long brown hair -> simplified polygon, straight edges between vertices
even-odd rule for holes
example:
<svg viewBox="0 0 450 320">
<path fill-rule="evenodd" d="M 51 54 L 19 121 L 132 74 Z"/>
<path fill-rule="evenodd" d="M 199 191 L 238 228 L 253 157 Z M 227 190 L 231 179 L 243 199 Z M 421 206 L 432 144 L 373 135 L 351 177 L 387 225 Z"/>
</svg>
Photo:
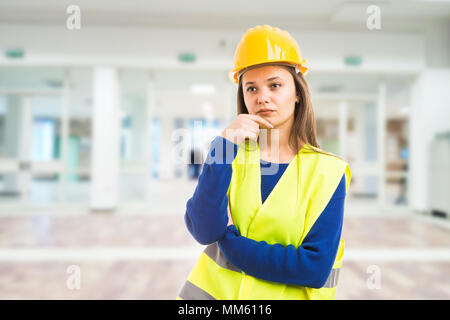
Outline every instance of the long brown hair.
<svg viewBox="0 0 450 320">
<path fill-rule="evenodd" d="M 309 149 L 310 151 L 328 154 L 322 150 L 316 150 L 320 148 L 316 136 L 316 124 L 309 88 L 306 81 L 301 73 L 296 73 L 294 68 L 289 66 L 281 65 L 289 71 L 293 77 L 296 89 L 296 94 L 299 98 L 299 102 L 295 104 L 294 117 L 294 122 L 292 126 L 289 138 L 289 146 L 298 153 L 301 141 L 302 142 L 316 148 L 312 149 L 305 147 L 305 149 Z M 239 79 L 237 98 L 237 114 L 248 114 L 248 110 L 245 104 L 242 85 L 242 75 Z"/>
</svg>

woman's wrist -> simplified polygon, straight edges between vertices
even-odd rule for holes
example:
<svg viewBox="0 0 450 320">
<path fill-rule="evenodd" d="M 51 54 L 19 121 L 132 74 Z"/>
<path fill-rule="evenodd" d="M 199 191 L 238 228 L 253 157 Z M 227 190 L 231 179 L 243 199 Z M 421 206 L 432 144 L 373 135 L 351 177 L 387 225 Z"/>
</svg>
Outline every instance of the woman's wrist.
<svg viewBox="0 0 450 320">
<path fill-rule="evenodd" d="M 235 144 L 222 136 L 217 136 L 212 142 L 210 146 L 210 150 L 207 157 L 206 164 L 231 164 L 234 160 L 237 154 L 239 146 Z"/>
<path fill-rule="evenodd" d="M 220 136 L 227 141 L 232 143 L 237 146 L 238 146 L 237 139 L 237 137 L 235 136 L 230 137 L 230 136 L 226 134 L 226 130 L 225 130 L 221 132 Z"/>
</svg>

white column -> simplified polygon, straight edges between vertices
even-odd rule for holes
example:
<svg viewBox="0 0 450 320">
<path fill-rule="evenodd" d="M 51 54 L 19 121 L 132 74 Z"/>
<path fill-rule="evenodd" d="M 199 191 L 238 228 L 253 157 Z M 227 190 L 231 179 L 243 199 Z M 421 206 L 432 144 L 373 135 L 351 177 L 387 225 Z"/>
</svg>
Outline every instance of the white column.
<svg viewBox="0 0 450 320">
<path fill-rule="evenodd" d="M 365 156 L 364 139 L 365 141 L 365 130 L 366 122 L 365 116 L 366 110 L 364 104 L 358 104 L 357 107 L 353 108 L 354 120 L 354 130 L 353 134 L 352 139 L 353 144 L 348 148 L 351 148 L 351 153 L 354 157 L 353 168 L 351 168 L 353 176 L 358 176 L 361 178 L 352 180 L 353 186 L 353 190 L 355 190 L 355 193 L 366 193 L 367 167 L 368 167 L 367 162 Z"/>
<path fill-rule="evenodd" d="M 408 184 L 410 205 L 414 211 L 425 212 L 430 209 L 429 194 L 430 187 L 429 174 L 429 159 L 434 156 L 435 152 L 430 146 L 435 134 L 450 131 L 450 92 L 448 89 L 450 86 L 450 69 L 427 69 L 418 76 L 413 85 L 411 102 L 412 101 L 410 121 L 410 164 Z"/>
<path fill-rule="evenodd" d="M 59 173 L 59 180 L 58 184 L 59 188 L 59 201 L 61 204 L 65 202 L 67 193 L 68 173 L 68 168 L 67 164 L 68 160 L 69 136 L 69 103 L 70 99 L 69 76 L 69 69 L 64 69 L 64 84 L 61 99 L 62 112 L 61 113 L 61 124 L 60 155 L 61 169 Z"/>
<path fill-rule="evenodd" d="M 338 135 L 339 143 L 339 156 L 340 156 L 344 159 L 346 159 L 347 155 L 347 132 L 348 110 L 348 105 L 347 101 L 341 101 L 339 104 L 339 131 Z"/>
<path fill-rule="evenodd" d="M 159 164 L 160 174 L 159 176 L 161 180 L 168 180 L 172 179 L 174 175 L 173 154 L 173 143 L 171 138 L 173 130 L 173 118 L 169 115 L 165 114 L 161 114 L 161 130 L 160 153 Z"/>
<path fill-rule="evenodd" d="M 130 141 L 131 143 L 130 158 L 132 162 L 137 164 L 142 165 L 145 160 L 148 147 L 147 132 L 148 128 L 147 119 L 147 110 L 144 108 L 131 108 L 130 113 L 132 124 Z"/>
<path fill-rule="evenodd" d="M 153 161 L 154 156 L 153 151 L 153 144 L 156 143 L 156 137 L 153 136 L 153 119 L 156 115 L 155 83 L 155 78 L 154 71 L 149 71 L 147 75 L 147 115 L 146 119 L 147 137 L 146 141 L 148 142 L 144 150 L 146 162 L 148 167 L 147 171 L 146 186 L 146 203 L 148 203 L 151 198 L 152 187 L 153 179 L 153 168 L 155 164 Z"/>
<path fill-rule="evenodd" d="M 19 190 L 23 192 L 22 200 L 25 202 L 28 200 L 30 194 L 31 182 L 32 178 L 31 173 L 31 159 L 30 155 L 31 145 L 32 114 L 31 105 L 31 96 L 23 96 L 22 109 L 20 121 L 20 137 L 19 162 L 21 167 L 19 175 Z"/>
<path fill-rule="evenodd" d="M 118 204 L 119 194 L 119 121 L 119 89 L 118 72 L 116 68 L 105 66 L 98 66 L 93 68 L 93 93 L 92 142 L 91 189 L 91 210 L 111 210 L 116 208 Z"/>
<path fill-rule="evenodd" d="M 385 151 L 386 127 L 386 83 L 383 78 L 379 84 L 378 94 L 377 111 L 377 157 L 379 177 L 378 192 L 378 203 L 380 207 L 386 206 L 386 174 Z"/>
<path fill-rule="evenodd" d="M 5 158 L 16 159 L 20 157 L 19 147 L 21 146 L 21 136 L 20 132 L 21 128 L 20 123 L 21 123 L 22 107 L 23 109 L 21 96 L 15 95 L 6 95 L 6 104 L 7 106 L 5 116 L 5 123 L 3 135 L 4 135 L 5 151 Z M 9 191 L 20 191 L 19 180 L 18 178 L 19 174 L 17 175 L 5 175 L 5 189 Z"/>
</svg>

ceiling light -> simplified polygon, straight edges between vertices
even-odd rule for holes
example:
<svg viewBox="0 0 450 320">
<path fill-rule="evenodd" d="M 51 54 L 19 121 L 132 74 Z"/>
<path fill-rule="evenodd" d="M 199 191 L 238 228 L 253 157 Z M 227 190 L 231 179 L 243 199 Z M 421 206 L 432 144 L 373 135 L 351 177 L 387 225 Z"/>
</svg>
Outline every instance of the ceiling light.
<svg viewBox="0 0 450 320">
<path fill-rule="evenodd" d="M 205 94 L 214 94 L 216 91 L 216 89 L 214 85 L 210 84 L 194 84 L 190 86 L 190 92 L 194 94 L 202 95 Z"/>
</svg>

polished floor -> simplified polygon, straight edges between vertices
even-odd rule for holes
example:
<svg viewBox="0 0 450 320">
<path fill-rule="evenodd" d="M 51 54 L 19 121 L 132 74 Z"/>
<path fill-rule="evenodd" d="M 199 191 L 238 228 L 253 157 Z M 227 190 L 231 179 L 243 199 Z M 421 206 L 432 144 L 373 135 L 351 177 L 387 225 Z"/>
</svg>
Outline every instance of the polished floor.
<svg viewBox="0 0 450 320">
<path fill-rule="evenodd" d="M 161 213 L 126 213 L 126 208 L 117 213 L 94 213 L 66 214 L 54 209 L 22 212 L 3 212 L 0 216 L 0 299 L 175 299 L 203 247 L 192 239 L 184 226 L 183 212 Z M 376 210 L 367 203 L 351 201 L 347 203 L 343 234 L 346 244 L 346 250 L 337 293 L 337 299 L 450 299 L 450 228 L 448 222 L 407 211 Z"/>
</svg>

